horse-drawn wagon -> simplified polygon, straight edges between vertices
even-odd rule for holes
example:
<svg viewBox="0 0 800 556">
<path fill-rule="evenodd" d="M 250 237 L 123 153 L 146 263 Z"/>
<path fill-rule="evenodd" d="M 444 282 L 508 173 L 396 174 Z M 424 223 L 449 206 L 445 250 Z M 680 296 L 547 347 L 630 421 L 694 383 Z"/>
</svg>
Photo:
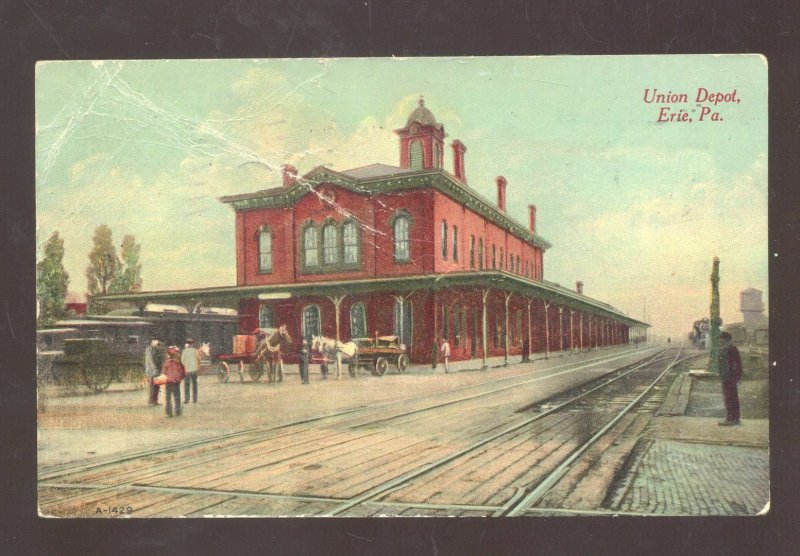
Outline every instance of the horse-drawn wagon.
<svg viewBox="0 0 800 556">
<path fill-rule="evenodd" d="M 220 382 L 225 383 L 229 381 L 232 372 L 237 372 L 241 382 L 244 382 L 245 369 L 253 382 L 258 382 L 264 373 L 265 364 L 270 369 L 270 382 L 273 381 L 276 367 L 282 364 L 281 353 L 292 341 L 283 327 L 277 329 L 271 328 L 256 329 L 253 334 L 245 335 L 237 335 L 233 337 L 233 352 L 228 354 L 217 354 L 213 356 L 212 361 L 214 372 Z"/>
<path fill-rule="evenodd" d="M 380 336 L 373 338 L 359 338 L 354 340 L 357 350 L 354 356 L 349 359 L 349 372 L 353 376 L 358 368 L 367 368 L 376 376 L 383 376 L 392 363 L 400 373 L 404 373 L 408 367 L 410 361 L 405 345 L 399 343 L 398 336 Z"/>
</svg>

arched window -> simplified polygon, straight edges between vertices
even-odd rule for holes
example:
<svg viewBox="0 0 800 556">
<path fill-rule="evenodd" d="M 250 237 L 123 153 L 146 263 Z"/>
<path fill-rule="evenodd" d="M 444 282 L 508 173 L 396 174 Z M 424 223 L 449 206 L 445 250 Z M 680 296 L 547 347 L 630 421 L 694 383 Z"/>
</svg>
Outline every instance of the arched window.
<svg viewBox="0 0 800 556">
<path fill-rule="evenodd" d="M 259 328 L 274 328 L 274 311 L 272 307 L 266 304 L 262 304 L 259 308 Z"/>
<path fill-rule="evenodd" d="M 439 168 L 441 167 L 441 149 L 439 143 L 435 141 L 434 144 L 434 167 Z"/>
<path fill-rule="evenodd" d="M 480 270 L 483 270 L 484 266 L 484 258 L 483 239 L 479 238 L 478 260 Z"/>
<path fill-rule="evenodd" d="M 333 222 L 326 224 L 323 228 L 323 260 L 325 264 L 334 264 L 338 262 L 338 240 L 337 227 Z"/>
<path fill-rule="evenodd" d="M 351 338 L 364 338 L 368 336 L 368 331 L 365 306 L 361 301 L 352 305 L 350 312 L 351 334 Z"/>
<path fill-rule="evenodd" d="M 493 243 L 491 248 L 492 260 L 492 270 L 496 269 L 496 247 Z"/>
<path fill-rule="evenodd" d="M 470 255 L 469 263 L 470 269 L 474 269 L 475 267 L 475 239 L 474 235 L 470 235 Z"/>
<path fill-rule="evenodd" d="M 504 254 L 504 250 L 501 246 L 499 256 L 499 267 L 501 271 L 504 267 L 505 261 Z"/>
<path fill-rule="evenodd" d="M 321 335 L 320 321 L 321 323 L 320 314 L 320 308 L 316 305 L 308 305 L 303 309 L 302 322 L 302 336 L 310 342 L 312 337 Z"/>
<path fill-rule="evenodd" d="M 304 253 L 305 266 L 316 266 L 319 264 L 318 253 L 318 249 L 317 230 L 311 225 L 305 229 L 303 236 Z"/>
<path fill-rule="evenodd" d="M 442 259 L 447 260 L 448 253 L 447 232 L 448 234 L 447 227 L 447 223 L 444 219 L 441 224 L 441 232 L 440 232 Z"/>
<path fill-rule="evenodd" d="M 398 337 L 398 341 L 408 347 L 408 351 L 410 354 L 412 341 L 412 305 L 409 299 L 396 298 L 394 308 L 394 332 Z"/>
<path fill-rule="evenodd" d="M 400 215 L 395 220 L 393 225 L 394 235 L 394 258 L 395 262 L 404 262 L 410 260 L 410 241 L 409 237 L 410 225 L 410 218 L 404 215 Z"/>
<path fill-rule="evenodd" d="M 410 143 L 409 150 L 409 165 L 412 170 L 419 170 L 423 169 L 423 149 L 422 142 L 418 140 L 415 140 Z"/>
<path fill-rule="evenodd" d="M 272 237 L 270 231 L 266 226 L 262 226 L 258 234 L 259 272 L 262 273 L 267 273 L 272 271 Z"/>
<path fill-rule="evenodd" d="M 358 229 L 356 223 L 351 221 L 344 223 L 343 230 L 344 262 L 346 264 L 356 264 L 358 261 L 358 251 L 359 247 L 358 238 Z"/>
<path fill-rule="evenodd" d="M 456 225 L 453 225 L 453 231 L 452 254 L 452 259 L 454 262 L 458 262 L 458 229 Z"/>
<path fill-rule="evenodd" d="M 519 274 L 520 272 L 520 258 L 518 254 L 516 257 L 516 273 Z"/>
</svg>

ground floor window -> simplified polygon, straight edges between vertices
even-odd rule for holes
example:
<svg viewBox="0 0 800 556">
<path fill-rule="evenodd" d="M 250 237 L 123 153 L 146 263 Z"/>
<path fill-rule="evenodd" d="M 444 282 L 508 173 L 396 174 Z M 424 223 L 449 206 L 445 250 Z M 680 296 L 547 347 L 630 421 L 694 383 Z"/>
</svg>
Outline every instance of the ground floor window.
<svg viewBox="0 0 800 556">
<path fill-rule="evenodd" d="M 262 304 L 259 308 L 259 328 L 274 328 L 274 311 L 272 307 L 266 304 Z"/>
<path fill-rule="evenodd" d="M 398 336 L 398 341 L 409 346 L 409 352 L 412 339 L 412 306 L 410 301 L 406 299 L 396 299 L 394 307 L 394 334 Z"/>
<path fill-rule="evenodd" d="M 351 338 L 363 338 L 368 336 L 368 331 L 365 306 L 361 301 L 353 305 L 350 310 L 351 330 Z"/>
<path fill-rule="evenodd" d="M 311 340 L 312 336 L 317 336 L 321 335 L 320 322 L 320 308 L 316 305 L 310 305 L 303 308 L 302 330 L 303 337 L 309 341 Z"/>
</svg>

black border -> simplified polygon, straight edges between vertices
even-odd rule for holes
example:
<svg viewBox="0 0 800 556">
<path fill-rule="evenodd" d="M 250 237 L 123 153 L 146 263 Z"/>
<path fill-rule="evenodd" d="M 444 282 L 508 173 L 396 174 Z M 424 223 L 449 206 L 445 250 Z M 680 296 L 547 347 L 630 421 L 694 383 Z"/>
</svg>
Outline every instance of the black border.
<svg viewBox="0 0 800 556">
<path fill-rule="evenodd" d="M 593 1 L 498 0 L 472 3 L 449 0 L 264 1 L 230 0 L 226 2 L 118 0 L 86 1 L 8 0 L 0 5 L 0 33 L 3 76 L 0 226 L 3 263 L 0 267 L 0 414 L 4 431 L 2 455 L 3 509 L 0 545 L 12 553 L 338 553 L 359 554 L 599 552 L 697 554 L 787 554 L 796 552 L 798 484 L 798 343 L 796 338 L 798 306 L 798 183 L 800 162 L 797 39 L 800 12 L 794 1 L 752 2 L 711 0 Z M 768 56 L 770 77 L 769 216 L 771 360 L 778 361 L 771 390 L 772 511 L 762 518 L 638 518 L 430 519 L 136 520 L 130 521 L 42 520 L 35 514 L 36 453 L 34 359 L 34 62 L 46 59 L 112 59 L 491 55 L 741 53 L 756 52 Z"/>
</svg>

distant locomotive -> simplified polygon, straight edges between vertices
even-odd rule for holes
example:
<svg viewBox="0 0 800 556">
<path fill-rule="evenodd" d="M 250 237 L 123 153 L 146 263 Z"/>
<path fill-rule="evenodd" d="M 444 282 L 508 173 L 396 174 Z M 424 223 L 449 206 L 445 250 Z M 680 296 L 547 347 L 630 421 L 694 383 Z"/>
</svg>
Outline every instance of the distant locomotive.
<svg viewBox="0 0 800 556">
<path fill-rule="evenodd" d="M 707 349 L 709 346 L 710 323 L 708 317 L 695 321 L 694 320 L 692 331 L 688 333 L 688 337 L 696 349 Z"/>
</svg>

